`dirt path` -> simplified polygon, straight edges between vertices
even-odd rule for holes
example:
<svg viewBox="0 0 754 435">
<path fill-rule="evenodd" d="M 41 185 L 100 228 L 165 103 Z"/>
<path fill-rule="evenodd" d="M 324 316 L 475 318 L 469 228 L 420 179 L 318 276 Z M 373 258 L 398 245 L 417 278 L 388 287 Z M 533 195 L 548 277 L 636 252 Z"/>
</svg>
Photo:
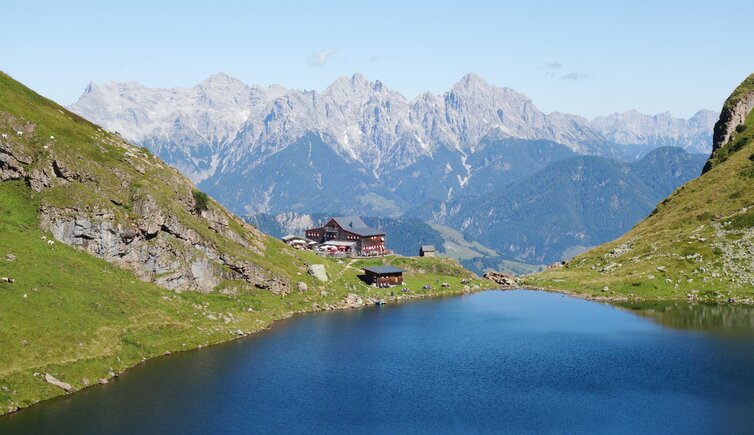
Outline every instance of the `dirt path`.
<svg viewBox="0 0 754 435">
<path fill-rule="evenodd" d="M 342 269 L 338 274 L 336 279 L 334 280 L 340 279 L 347 269 L 356 269 L 352 267 L 352 264 L 358 260 L 354 259 L 351 259 Z"/>
</svg>

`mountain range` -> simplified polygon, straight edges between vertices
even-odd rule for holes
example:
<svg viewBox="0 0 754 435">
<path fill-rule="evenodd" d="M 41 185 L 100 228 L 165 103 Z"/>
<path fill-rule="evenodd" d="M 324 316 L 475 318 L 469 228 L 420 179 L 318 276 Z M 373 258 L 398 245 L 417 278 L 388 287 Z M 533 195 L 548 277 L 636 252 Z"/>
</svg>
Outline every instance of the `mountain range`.
<svg viewBox="0 0 754 435">
<path fill-rule="evenodd" d="M 453 200 L 427 204 L 408 213 L 432 223 L 439 223 L 461 231 L 466 239 L 477 241 L 497 251 L 502 258 L 532 264 L 545 264 L 567 259 L 587 248 L 612 240 L 623 234 L 651 212 L 657 204 L 679 186 L 698 176 L 708 157 L 702 154 L 690 154 L 677 147 L 662 147 L 652 151 L 638 161 L 621 162 L 599 156 L 576 156 L 558 161 L 504 187 L 481 194 L 464 196 Z"/>
<path fill-rule="evenodd" d="M 71 110 L 147 148 L 184 173 L 215 198 L 237 213 L 332 212 L 395 217 L 424 201 L 445 201 L 499 187 L 527 176 L 557 160 L 576 155 L 595 155 L 621 160 L 633 160 L 660 146 L 677 146 L 691 152 L 709 152 L 715 113 L 702 109 L 688 120 L 673 118 L 667 113 L 651 116 L 632 111 L 589 120 L 575 115 L 541 112 L 528 97 L 512 89 L 493 86 L 474 73 L 465 76 L 443 95 L 424 93 L 410 100 L 379 81 L 368 81 L 361 74 L 337 79 L 322 92 L 287 89 L 280 86 L 250 86 L 225 74 L 215 74 L 192 88 L 152 89 L 135 82 L 90 84 Z"/>
</svg>

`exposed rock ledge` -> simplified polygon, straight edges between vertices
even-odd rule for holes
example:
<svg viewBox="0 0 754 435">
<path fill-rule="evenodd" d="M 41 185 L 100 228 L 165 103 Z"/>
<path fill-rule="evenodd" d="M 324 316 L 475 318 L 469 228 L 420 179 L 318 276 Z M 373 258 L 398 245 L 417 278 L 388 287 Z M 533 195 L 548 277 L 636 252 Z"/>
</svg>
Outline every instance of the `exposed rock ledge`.
<svg viewBox="0 0 754 435">
<path fill-rule="evenodd" d="M 269 276 L 268 272 L 255 264 L 245 261 L 241 261 L 220 252 L 209 242 L 200 237 L 194 230 L 186 227 L 175 217 L 162 215 L 152 197 L 146 194 L 143 199 L 135 204 L 134 211 L 142 216 L 135 223 L 120 223 L 112 210 L 95 208 L 91 211 L 74 208 L 59 208 L 43 205 L 40 210 L 40 228 L 51 232 L 56 240 L 69 245 L 79 247 L 96 256 L 133 271 L 143 280 L 153 282 L 162 287 L 175 290 L 195 290 L 208 293 L 224 280 L 242 280 L 261 288 L 269 289 L 274 292 L 286 292 L 289 285 L 281 280 Z"/>
<path fill-rule="evenodd" d="M 736 101 L 726 103 L 726 105 L 721 112 L 720 117 L 714 127 L 713 136 L 713 153 L 726 144 L 731 138 L 736 128 L 744 123 L 748 115 L 754 108 L 754 88 L 740 96 L 736 96 Z M 754 75 L 746 81 L 750 80 L 754 81 Z"/>
</svg>

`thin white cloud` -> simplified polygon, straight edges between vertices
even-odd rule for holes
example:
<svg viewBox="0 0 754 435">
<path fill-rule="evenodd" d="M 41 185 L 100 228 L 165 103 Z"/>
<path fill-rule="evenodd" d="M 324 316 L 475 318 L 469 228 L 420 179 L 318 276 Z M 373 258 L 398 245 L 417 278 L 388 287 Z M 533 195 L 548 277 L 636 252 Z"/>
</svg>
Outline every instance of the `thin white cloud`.
<svg viewBox="0 0 754 435">
<path fill-rule="evenodd" d="M 537 68 L 539 70 L 544 70 L 544 76 L 550 78 L 554 78 L 557 72 L 561 70 L 564 65 L 558 60 L 556 59 L 551 62 L 549 62 Z"/>
<path fill-rule="evenodd" d="M 337 48 L 327 48 L 314 53 L 306 59 L 306 63 L 314 67 L 321 67 L 325 65 L 328 61 L 338 50 Z"/>
<path fill-rule="evenodd" d="M 561 76 L 562 81 L 563 80 L 581 80 L 590 77 L 586 74 L 576 72 L 572 72 Z"/>
</svg>

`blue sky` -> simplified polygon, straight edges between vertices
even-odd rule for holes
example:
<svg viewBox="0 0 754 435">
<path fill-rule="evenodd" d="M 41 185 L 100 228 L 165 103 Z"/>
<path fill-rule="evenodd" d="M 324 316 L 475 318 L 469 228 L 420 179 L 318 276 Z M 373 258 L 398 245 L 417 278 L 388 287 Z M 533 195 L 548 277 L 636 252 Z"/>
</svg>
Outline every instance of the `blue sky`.
<svg viewBox="0 0 754 435">
<path fill-rule="evenodd" d="M 4 0 L 0 28 L 0 68 L 41 93 L 65 105 L 76 100 L 88 82 L 135 80 L 152 87 L 188 87 L 216 72 L 224 71 L 250 84 L 281 84 L 288 87 L 320 90 L 339 76 L 361 73 L 411 97 L 425 91 L 443 93 L 468 72 L 476 72 L 492 84 L 511 87 L 530 96 L 541 110 L 575 113 L 589 117 L 633 108 L 649 114 L 668 111 L 686 118 L 702 107 L 718 110 L 730 91 L 754 69 L 754 1 L 639 1 L 623 2 L 585 1 L 554 2 L 460 1 L 381 1 L 377 2 L 209 1 L 48 2 Z"/>
</svg>

